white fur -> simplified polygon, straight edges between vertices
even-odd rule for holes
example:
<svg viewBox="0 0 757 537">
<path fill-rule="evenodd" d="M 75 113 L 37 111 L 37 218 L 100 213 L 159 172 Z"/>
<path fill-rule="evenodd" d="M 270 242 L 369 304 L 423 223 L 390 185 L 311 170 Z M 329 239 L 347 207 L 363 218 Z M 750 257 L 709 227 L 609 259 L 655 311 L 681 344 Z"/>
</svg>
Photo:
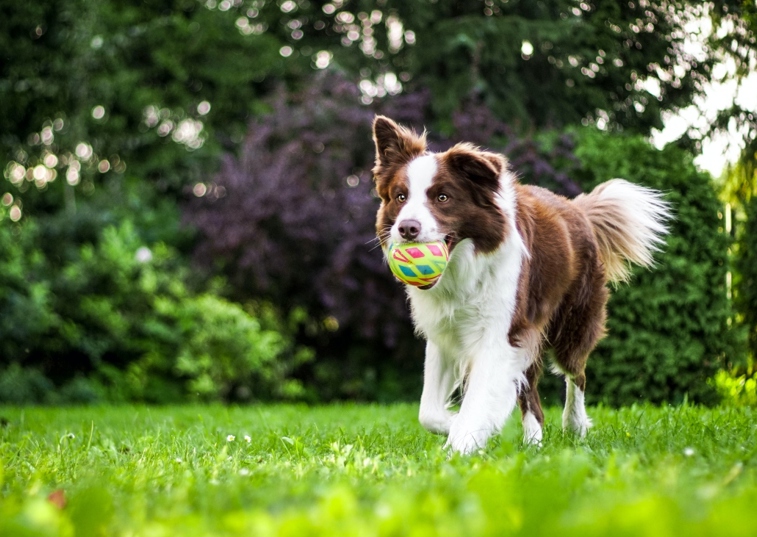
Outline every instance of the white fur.
<svg viewBox="0 0 757 537">
<path fill-rule="evenodd" d="M 403 241 L 399 231 L 399 227 L 403 221 L 410 219 L 418 221 L 420 225 L 420 233 L 417 238 L 413 239 L 414 242 L 431 242 L 444 239 L 444 235 L 439 231 L 437 223 L 431 213 L 428 203 L 427 190 L 432 184 L 438 169 L 437 161 L 435 155 L 425 155 L 413 159 L 407 167 L 408 189 L 408 196 L 401 209 L 394 224 L 391 229 L 391 238 L 394 243 Z"/>
<path fill-rule="evenodd" d="M 523 355 L 522 360 L 527 363 L 531 364 L 537 360 L 540 352 L 543 336 L 536 330 L 530 330 L 521 337 L 519 352 Z M 542 438 L 542 426 L 530 409 L 527 409 L 522 417 L 522 423 L 524 435 L 524 443 L 541 446 Z"/>
<path fill-rule="evenodd" d="M 453 414 L 448 409 L 450 396 L 455 387 L 455 378 L 450 357 L 443 356 L 439 348 L 429 340 L 426 347 L 426 354 L 424 370 L 424 383 L 419 413 L 419 421 L 425 429 L 438 434 L 449 434 Z"/>
<path fill-rule="evenodd" d="M 524 414 L 522 421 L 524 436 L 524 442 L 528 444 L 540 446 L 543 438 L 542 427 L 538 420 L 532 412 L 528 411 Z"/>
<path fill-rule="evenodd" d="M 672 216 L 670 204 L 664 200 L 661 192 L 620 179 L 613 179 L 602 184 L 589 194 L 578 196 L 573 202 L 583 210 L 591 222 L 598 240 L 600 251 L 609 280 L 615 282 L 627 281 L 631 274 L 628 261 L 648 268 L 654 265 L 653 254 L 659 250 L 664 236 L 668 233 L 667 222 Z"/>
<path fill-rule="evenodd" d="M 562 419 L 563 425 L 563 429 L 569 429 L 578 434 L 581 438 L 585 437 L 588 430 L 592 425 L 591 421 L 586 412 L 584 398 L 584 392 L 568 377 L 566 377 L 566 401 Z"/>
<path fill-rule="evenodd" d="M 508 333 L 515 309 L 519 278 L 525 247 L 515 225 L 515 197 L 511 175 L 507 172 L 500 178 L 501 188 L 497 203 L 510 223 L 508 236 L 498 249 L 488 254 L 475 253 L 472 240 L 463 240 L 454 248 L 447 268 L 438 283 L 430 291 L 407 287 L 417 331 L 428 339 L 423 393 L 419 415 L 424 426 L 435 432 L 449 432 L 447 445 L 457 452 L 469 453 L 483 447 L 491 436 L 499 432 L 515 406 L 519 387 L 525 383 L 524 372 L 532 362 L 532 353 L 511 346 Z M 446 410 L 446 401 L 453 387 L 464 383 L 465 390 L 460 412 L 454 416 Z"/>
<path fill-rule="evenodd" d="M 650 266 L 654 264 L 652 254 L 660 249 L 668 230 L 666 223 L 671 217 L 670 204 L 664 200 L 662 192 L 626 181 L 622 179 L 613 179 L 602 184 L 603 189 L 600 195 L 603 200 L 615 200 L 619 209 L 623 211 L 622 218 L 628 222 L 627 226 L 634 239 L 629 257 L 634 262 L 643 266 Z"/>
</svg>

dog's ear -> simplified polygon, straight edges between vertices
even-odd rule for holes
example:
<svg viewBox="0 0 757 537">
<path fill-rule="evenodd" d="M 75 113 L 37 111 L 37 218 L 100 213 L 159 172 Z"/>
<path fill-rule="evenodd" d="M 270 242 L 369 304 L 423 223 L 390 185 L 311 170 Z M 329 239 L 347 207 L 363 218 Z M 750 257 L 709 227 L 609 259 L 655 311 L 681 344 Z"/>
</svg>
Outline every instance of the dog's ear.
<svg viewBox="0 0 757 537">
<path fill-rule="evenodd" d="M 387 117 L 378 115 L 375 119 L 373 125 L 373 137 L 376 148 L 376 160 L 373 172 L 376 177 L 380 176 L 382 171 L 407 163 L 414 157 L 421 155 L 426 151 L 426 144 L 425 133 L 419 136 L 413 131 L 399 125 Z"/>
<path fill-rule="evenodd" d="M 443 157 L 450 169 L 463 176 L 478 186 L 494 192 L 498 191 L 500 186 L 499 180 L 501 175 L 507 166 L 507 161 L 503 155 L 482 151 L 470 144 L 463 143 L 456 145 L 447 151 Z"/>
</svg>

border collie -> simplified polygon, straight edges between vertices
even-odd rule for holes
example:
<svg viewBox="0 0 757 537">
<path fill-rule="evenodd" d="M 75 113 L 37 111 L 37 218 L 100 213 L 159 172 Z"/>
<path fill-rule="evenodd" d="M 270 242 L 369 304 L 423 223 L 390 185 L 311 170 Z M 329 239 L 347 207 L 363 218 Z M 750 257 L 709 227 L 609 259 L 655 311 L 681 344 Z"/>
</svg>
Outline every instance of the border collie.
<svg viewBox="0 0 757 537">
<path fill-rule="evenodd" d="M 555 350 L 554 370 L 565 376 L 567 393 L 562 426 L 583 437 L 591 425 L 584 403 L 586 362 L 589 354 L 605 333 L 607 282 L 622 282 L 629 278 L 628 261 L 649 268 L 653 263 L 652 256 L 662 242 L 671 213 L 660 192 L 615 178 L 572 200 L 538 187 L 519 184 L 505 157 L 461 143 L 442 153 L 427 152 L 425 134 L 420 136 L 385 117 L 376 116 L 373 127 L 377 158 L 373 172 L 381 203 L 377 216 L 377 234 L 385 253 L 390 243 L 446 241 L 451 256 L 445 272 L 431 288 L 406 287 L 415 328 L 427 340 L 419 421 L 425 429 L 448 436 L 446 447 L 465 454 L 484 447 L 488 439 L 499 432 L 518 402 L 521 409 L 525 443 L 541 444 L 544 419 L 537 387 L 542 368 L 541 353 L 547 345 Z M 460 387 L 464 393 L 458 413 L 450 411 L 450 397 Z"/>
</svg>

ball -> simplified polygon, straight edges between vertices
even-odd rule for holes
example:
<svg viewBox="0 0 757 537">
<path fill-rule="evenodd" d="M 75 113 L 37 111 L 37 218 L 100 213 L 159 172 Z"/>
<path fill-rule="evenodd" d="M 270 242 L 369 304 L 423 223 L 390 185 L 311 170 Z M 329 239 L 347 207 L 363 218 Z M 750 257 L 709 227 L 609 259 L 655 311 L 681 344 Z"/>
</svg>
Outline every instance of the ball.
<svg viewBox="0 0 757 537">
<path fill-rule="evenodd" d="M 390 269 L 397 279 L 404 283 L 417 287 L 432 287 L 441 276 L 447 265 L 449 257 L 447 246 L 443 241 L 424 243 L 408 243 L 390 244 L 387 255 Z"/>
</svg>

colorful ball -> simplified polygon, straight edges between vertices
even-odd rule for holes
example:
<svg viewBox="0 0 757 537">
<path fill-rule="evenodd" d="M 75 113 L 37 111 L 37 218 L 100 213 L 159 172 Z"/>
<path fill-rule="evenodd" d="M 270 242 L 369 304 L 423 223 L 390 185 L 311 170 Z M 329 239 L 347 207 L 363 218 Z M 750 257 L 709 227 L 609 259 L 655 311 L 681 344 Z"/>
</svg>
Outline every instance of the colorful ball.
<svg viewBox="0 0 757 537">
<path fill-rule="evenodd" d="M 440 277 L 447 266 L 449 254 L 446 244 L 442 241 L 425 243 L 403 243 L 390 245 L 387 254 L 388 263 L 393 274 L 402 282 L 417 287 L 433 286 Z"/>
</svg>

